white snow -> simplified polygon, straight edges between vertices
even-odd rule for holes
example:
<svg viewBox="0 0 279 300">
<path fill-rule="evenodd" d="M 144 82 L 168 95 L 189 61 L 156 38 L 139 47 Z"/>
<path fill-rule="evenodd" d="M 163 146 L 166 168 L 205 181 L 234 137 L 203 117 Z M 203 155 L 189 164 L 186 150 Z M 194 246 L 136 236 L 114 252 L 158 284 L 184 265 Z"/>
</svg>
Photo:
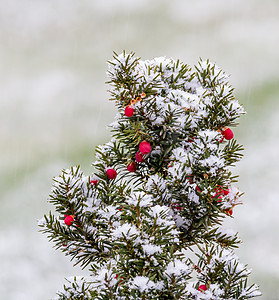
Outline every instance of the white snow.
<svg viewBox="0 0 279 300">
<path fill-rule="evenodd" d="M 148 277 L 144 276 L 136 276 L 136 277 L 131 280 L 130 280 L 129 284 L 131 289 L 136 289 L 140 291 L 141 292 L 146 292 L 150 290 L 160 290 L 162 289 L 164 285 L 163 281 L 160 281 L 156 283 L 150 280 Z"/>
<path fill-rule="evenodd" d="M 177 277 L 184 276 L 190 273 L 191 273 L 191 269 L 184 263 L 180 260 L 179 259 L 175 259 L 175 260 L 170 262 L 167 266 L 164 272 L 164 273 L 170 277 L 173 276 Z"/>
<path fill-rule="evenodd" d="M 142 192 L 136 192 L 132 194 L 131 194 L 129 198 L 125 201 L 129 204 L 133 206 L 135 206 L 139 205 L 139 207 L 146 207 L 151 206 L 154 200 L 151 195 L 146 195 Z"/>
<path fill-rule="evenodd" d="M 118 238 L 122 238 L 131 239 L 135 237 L 140 236 L 140 232 L 139 231 L 135 225 L 127 224 L 127 223 L 119 226 L 113 230 L 112 230 L 111 234 L 114 239 Z"/>
<path fill-rule="evenodd" d="M 142 245 L 143 251 L 148 255 L 152 255 L 156 253 L 162 253 L 162 251 L 163 251 L 161 246 L 155 245 L 149 243 L 147 244 Z"/>
</svg>

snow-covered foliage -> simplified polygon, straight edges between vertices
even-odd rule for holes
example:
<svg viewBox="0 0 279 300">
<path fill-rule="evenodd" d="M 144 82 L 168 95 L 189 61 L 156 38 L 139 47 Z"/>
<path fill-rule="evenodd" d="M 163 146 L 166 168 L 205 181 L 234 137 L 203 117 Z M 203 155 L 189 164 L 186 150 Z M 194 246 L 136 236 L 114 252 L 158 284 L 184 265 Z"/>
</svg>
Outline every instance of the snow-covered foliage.
<svg viewBox="0 0 279 300">
<path fill-rule="evenodd" d="M 230 169 L 241 157 L 242 146 L 237 143 L 229 126 L 235 126 L 234 121 L 245 112 L 233 95 L 233 89 L 228 82 L 228 75 L 210 61 L 200 61 L 193 69 L 177 60 L 162 57 L 144 61 L 124 52 L 109 62 L 110 91 L 119 111 L 111 127 L 113 132 L 111 141 L 96 148 L 95 172 L 90 176 L 84 176 L 79 167 L 63 170 L 61 175 L 55 178 L 50 200 L 56 207 L 57 215 L 51 213 L 38 223 L 58 247 L 83 267 L 90 266 L 92 276 L 83 284 L 76 278 L 72 286 L 66 284 L 58 299 L 245 299 L 260 295 L 257 285 L 247 286 L 247 279 L 250 272 L 245 265 L 241 264 L 232 249 L 240 243 L 237 234 L 222 227 L 222 219 L 232 216 L 234 207 L 240 204 L 241 193 L 234 184 L 236 180 Z M 196 254 L 196 258 L 186 257 L 187 250 Z"/>
<path fill-rule="evenodd" d="M 64 291 L 60 291 L 58 292 L 56 298 L 55 296 L 55 300 L 74 299 L 78 299 L 87 300 L 92 299 L 90 295 L 90 290 L 89 292 L 90 286 L 91 284 L 87 282 L 87 279 L 83 277 L 79 276 L 74 276 L 76 277 L 70 277 L 66 278 L 66 282 L 64 285 Z"/>
</svg>

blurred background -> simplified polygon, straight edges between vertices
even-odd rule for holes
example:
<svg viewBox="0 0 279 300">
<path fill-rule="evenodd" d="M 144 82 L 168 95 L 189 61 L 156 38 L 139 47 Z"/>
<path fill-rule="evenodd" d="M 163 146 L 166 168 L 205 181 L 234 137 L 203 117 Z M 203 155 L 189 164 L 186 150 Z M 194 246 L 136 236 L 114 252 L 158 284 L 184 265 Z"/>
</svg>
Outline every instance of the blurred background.
<svg viewBox="0 0 279 300">
<path fill-rule="evenodd" d="M 107 91 L 106 60 L 111 59 L 113 51 L 120 52 L 124 49 L 128 52 L 133 51 L 145 60 L 160 56 L 178 58 L 192 66 L 201 58 L 213 61 L 231 75 L 231 83 L 236 89 L 237 98 L 249 113 L 240 120 L 240 126 L 234 130 L 236 138 L 245 146 L 245 155 L 234 172 L 240 175 L 238 185 L 245 194 L 242 198 L 244 205 L 234 210 L 234 219 L 227 222 L 228 226 L 238 232 L 244 242 L 237 252 L 242 262 L 247 263 L 252 270 L 251 281 L 259 284 L 264 295 L 261 299 L 279 300 L 279 237 L 279 201 L 278 197 L 279 163 L 278 153 L 279 135 L 279 0 L 194 0 L 133 0 L 47 0 L 0 0 L 0 187 L 0 299 L 11 300 L 33 300 L 53 298 L 64 282 L 64 277 L 83 274 L 78 267 L 73 268 L 71 262 L 61 253 L 54 250 L 46 237 L 38 232 L 36 221 L 51 208 L 46 201 L 51 188 L 51 179 L 60 173 L 61 169 L 80 164 L 85 173 L 91 173 L 91 163 L 94 159 L 94 147 L 109 140 L 108 124 L 112 122 L 116 111 Z"/>
</svg>

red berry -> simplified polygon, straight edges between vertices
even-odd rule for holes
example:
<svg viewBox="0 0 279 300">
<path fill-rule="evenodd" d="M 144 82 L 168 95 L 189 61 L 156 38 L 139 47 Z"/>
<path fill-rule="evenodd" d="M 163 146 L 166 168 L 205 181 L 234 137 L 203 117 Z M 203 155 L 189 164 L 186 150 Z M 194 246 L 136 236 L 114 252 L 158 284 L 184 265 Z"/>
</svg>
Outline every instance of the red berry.
<svg viewBox="0 0 279 300">
<path fill-rule="evenodd" d="M 117 175 L 117 173 L 115 169 L 111 168 L 110 168 L 108 169 L 107 170 L 107 175 L 109 179 L 114 179 Z"/>
<path fill-rule="evenodd" d="M 229 194 L 229 189 L 223 189 L 223 188 L 219 186 L 219 188 L 216 188 L 215 191 L 216 192 L 214 196 L 213 197 L 213 198 L 217 196 L 218 195 L 220 196 L 221 195 L 225 196 Z"/>
<path fill-rule="evenodd" d="M 230 140 L 232 139 L 234 135 L 231 129 L 226 127 L 224 129 L 223 127 L 222 134 L 226 140 Z"/>
<path fill-rule="evenodd" d="M 198 290 L 203 292 L 207 290 L 207 289 L 206 285 L 200 285 L 198 288 Z"/>
<path fill-rule="evenodd" d="M 73 224 L 74 220 L 74 216 L 70 215 L 69 215 L 65 217 L 64 222 L 67 226 L 69 226 Z"/>
<path fill-rule="evenodd" d="M 222 198 L 221 194 L 222 196 L 223 194 L 223 190 L 219 188 L 215 189 L 215 195 L 211 197 L 213 198 L 216 198 L 217 196 L 217 199 L 220 199 L 216 202 L 221 202 Z"/>
<path fill-rule="evenodd" d="M 188 142 L 192 143 L 193 141 L 194 143 L 194 137 L 189 137 L 188 140 Z"/>
<path fill-rule="evenodd" d="M 233 213 L 233 211 L 232 207 L 231 209 L 229 209 L 228 213 L 231 217 Z"/>
<path fill-rule="evenodd" d="M 127 170 L 130 172 L 135 172 L 137 168 L 137 166 L 136 162 L 132 162 L 127 166 Z"/>
<path fill-rule="evenodd" d="M 224 138 L 224 137 L 221 130 L 219 129 L 218 128 L 218 132 L 223 136 L 219 138 L 221 139 L 217 139 L 218 142 L 221 143 L 223 142 Z"/>
<path fill-rule="evenodd" d="M 120 283 L 124 280 L 121 280 L 125 278 L 121 276 L 120 278 L 122 279 L 118 282 Z M 119 276 L 120 275 L 116 274 L 115 278 L 116 280 Z"/>
<path fill-rule="evenodd" d="M 92 185 L 96 186 L 98 182 L 98 180 L 92 180 L 91 179 L 90 184 L 94 184 Z"/>
<path fill-rule="evenodd" d="M 193 183 L 192 179 L 192 175 L 190 175 L 185 178 L 191 183 Z"/>
<path fill-rule="evenodd" d="M 151 147 L 150 143 L 146 142 L 148 141 L 144 141 L 139 144 L 139 149 L 142 154 L 146 154 L 150 153 L 151 149 Z"/>
<path fill-rule="evenodd" d="M 129 117 L 133 116 L 134 112 L 134 110 L 132 106 L 131 105 L 127 105 L 129 106 L 126 106 L 125 110 L 125 114 L 128 118 Z"/>
<path fill-rule="evenodd" d="M 136 163 L 137 162 L 141 163 L 144 162 L 143 154 L 139 152 L 137 152 L 135 156 Z"/>
<path fill-rule="evenodd" d="M 201 189 L 197 186 L 196 185 L 196 190 L 199 192 L 201 192 Z"/>
<path fill-rule="evenodd" d="M 229 193 L 229 189 L 226 189 L 222 190 L 223 195 L 228 195 Z"/>
<path fill-rule="evenodd" d="M 173 208 L 179 211 L 183 210 L 181 209 L 183 208 L 179 205 L 175 205 L 177 206 L 173 206 Z"/>
<path fill-rule="evenodd" d="M 218 196 L 219 199 L 220 195 L 222 195 L 222 193 L 223 192 L 217 191 L 213 197 L 214 198 Z"/>
</svg>

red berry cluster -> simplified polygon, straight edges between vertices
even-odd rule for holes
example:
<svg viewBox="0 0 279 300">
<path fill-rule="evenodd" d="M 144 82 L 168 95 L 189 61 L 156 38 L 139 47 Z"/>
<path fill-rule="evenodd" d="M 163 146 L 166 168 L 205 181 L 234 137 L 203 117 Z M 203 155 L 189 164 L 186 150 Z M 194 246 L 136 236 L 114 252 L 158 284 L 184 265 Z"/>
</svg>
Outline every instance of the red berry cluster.
<svg viewBox="0 0 279 300">
<path fill-rule="evenodd" d="M 144 161 L 144 155 L 149 154 L 151 150 L 151 146 L 149 142 L 145 141 L 142 141 L 139 145 L 139 150 L 136 154 L 135 156 L 135 160 L 128 164 L 127 169 L 130 172 L 135 172 L 137 169 L 137 163 L 143 163 Z"/>
<path fill-rule="evenodd" d="M 228 195 L 230 191 L 228 190 L 230 189 L 226 188 L 225 189 L 221 187 L 219 187 L 215 189 L 215 195 L 211 197 L 213 198 L 217 197 L 218 201 L 218 202 L 222 202 L 222 196 L 224 196 Z M 231 216 L 233 213 L 233 208 L 229 208 L 231 209 L 227 209 L 226 208 L 225 213 Z"/>
<path fill-rule="evenodd" d="M 143 91 L 143 93 L 141 93 L 141 95 L 136 97 L 136 98 L 131 100 L 129 105 L 126 106 L 124 112 L 125 116 L 129 117 L 129 118 L 133 116 L 134 114 L 134 110 L 133 105 L 137 102 L 142 101 L 140 100 L 143 100 L 141 99 L 146 97 L 146 95 Z"/>
<path fill-rule="evenodd" d="M 151 150 L 151 144 L 146 141 L 144 141 L 139 144 L 139 152 L 137 152 L 135 156 L 135 160 L 128 164 L 127 169 L 130 172 L 135 172 L 137 169 L 137 162 L 141 164 L 144 160 L 144 155 L 148 154 Z M 117 174 L 117 172 L 116 170 L 112 168 L 108 168 L 106 171 L 107 177 L 112 180 L 116 178 Z M 98 182 L 98 180 L 92 180 L 89 182 L 95 186 L 96 186 Z"/>
<path fill-rule="evenodd" d="M 151 144 L 146 141 L 142 141 L 139 145 L 139 152 L 136 153 L 135 157 L 135 161 L 130 162 L 127 166 L 127 170 L 130 172 L 135 172 L 137 169 L 137 163 L 143 163 L 144 161 L 144 155 L 148 154 L 151 150 Z M 126 106 L 124 112 L 125 116 L 129 118 L 133 116 L 134 114 L 134 110 L 133 106 L 136 102 L 140 101 L 147 96 L 146 95 L 143 91 L 137 98 L 131 100 L 129 105 Z M 107 174 L 110 179 L 115 179 L 114 174 L 111 174 L 112 172 L 113 171 L 109 171 L 110 174 Z"/>
<path fill-rule="evenodd" d="M 211 198 L 214 198 L 218 196 L 218 199 L 221 199 L 217 202 L 221 202 L 222 196 L 225 196 L 229 194 L 229 189 L 224 189 L 221 187 L 219 187 L 215 189 L 215 195 Z"/>
</svg>

